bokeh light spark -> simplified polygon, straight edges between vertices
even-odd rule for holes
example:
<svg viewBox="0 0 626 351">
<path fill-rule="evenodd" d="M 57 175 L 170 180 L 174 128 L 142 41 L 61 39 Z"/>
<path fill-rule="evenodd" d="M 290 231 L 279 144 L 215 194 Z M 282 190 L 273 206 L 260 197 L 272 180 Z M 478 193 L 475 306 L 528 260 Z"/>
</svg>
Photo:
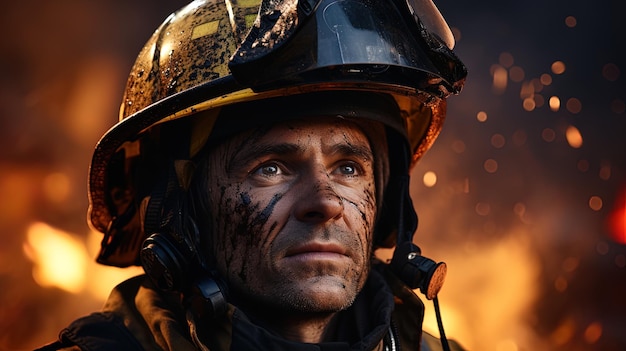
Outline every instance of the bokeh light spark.
<svg viewBox="0 0 626 351">
<path fill-rule="evenodd" d="M 603 202 L 601 197 L 594 195 L 595 196 L 591 196 L 589 200 L 589 206 L 592 210 L 596 211 L 600 211 L 601 210 L 603 206 Z"/>
<path fill-rule="evenodd" d="M 560 110 L 560 101 L 559 97 L 555 96 L 551 96 L 553 97 L 550 97 L 549 102 L 550 109 L 555 112 Z"/>
<path fill-rule="evenodd" d="M 508 81 L 508 73 L 506 68 L 499 65 L 492 65 L 492 89 L 493 93 L 498 95 L 503 94 L 507 87 Z"/>
<path fill-rule="evenodd" d="M 582 108 L 582 104 L 580 100 L 577 98 L 569 98 L 566 103 L 566 107 L 569 112 L 573 114 L 577 114 L 581 112 Z"/>
<path fill-rule="evenodd" d="M 565 63 L 562 61 L 556 61 L 552 63 L 551 68 L 552 72 L 557 75 L 560 75 L 564 73 L 566 69 Z"/>
<path fill-rule="evenodd" d="M 492 159 L 487 159 L 484 163 L 484 168 L 486 172 L 491 173 L 496 173 L 498 169 L 498 163 L 496 160 Z"/>
<path fill-rule="evenodd" d="M 598 175 L 600 179 L 606 181 L 610 180 L 611 176 L 611 165 L 608 161 L 603 161 L 600 168 L 599 173 Z"/>
<path fill-rule="evenodd" d="M 523 106 L 524 110 L 529 111 L 533 111 L 536 107 L 536 105 L 535 100 L 531 97 L 523 100 Z"/>
<path fill-rule="evenodd" d="M 425 186 L 430 188 L 434 186 L 437 182 L 437 177 L 436 173 L 432 171 L 429 171 L 425 173 L 423 177 L 423 182 Z"/>
<path fill-rule="evenodd" d="M 571 147 L 576 149 L 581 147 L 583 144 L 583 139 L 581 134 L 578 128 L 574 127 L 576 126 L 569 126 L 567 127 L 566 132 L 566 138 L 568 143 Z"/>
<path fill-rule="evenodd" d="M 601 324 L 597 322 L 593 322 L 585 329 L 584 334 L 584 338 L 587 344 L 594 344 L 599 340 L 602 335 L 603 327 L 602 329 L 602 324 Z"/>
<path fill-rule="evenodd" d="M 481 111 L 477 113 L 476 118 L 479 122 L 486 122 L 488 117 L 487 113 L 483 111 Z"/>
<path fill-rule="evenodd" d="M 552 84 L 552 76 L 549 74 L 545 73 L 540 76 L 540 81 L 542 85 L 548 86 Z"/>
<path fill-rule="evenodd" d="M 565 19 L 565 23 L 567 27 L 572 28 L 576 26 L 577 25 L 577 21 L 575 17 L 573 16 L 567 16 Z"/>
</svg>

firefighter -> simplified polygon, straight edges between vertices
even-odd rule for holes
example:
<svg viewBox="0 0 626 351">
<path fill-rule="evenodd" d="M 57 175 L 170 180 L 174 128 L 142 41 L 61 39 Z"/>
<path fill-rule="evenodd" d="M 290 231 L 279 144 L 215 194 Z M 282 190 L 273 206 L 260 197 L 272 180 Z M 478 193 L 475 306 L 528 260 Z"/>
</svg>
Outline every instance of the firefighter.
<svg viewBox="0 0 626 351">
<path fill-rule="evenodd" d="M 447 96 L 461 92 L 467 70 L 453 52 L 454 37 L 432 0 L 197 0 L 169 16 L 141 50 L 129 77 L 120 111 L 120 120 L 96 145 L 89 173 L 90 224 L 105 235 L 97 262 L 118 267 L 142 265 L 146 274 L 121 283 L 112 293 L 101 311 L 76 320 L 43 350 L 399 350 L 461 349 L 457 343 L 422 333 L 424 306 L 414 289 L 435 300 L 444 278 L 446 266 L 423 257 L 413 242 L 417 219 L 409 193 L 409 172 L 435 140 L 443 124 Z M 391 260 L 376 259 L 376 249 L 396 247 Z"/>
</svg>

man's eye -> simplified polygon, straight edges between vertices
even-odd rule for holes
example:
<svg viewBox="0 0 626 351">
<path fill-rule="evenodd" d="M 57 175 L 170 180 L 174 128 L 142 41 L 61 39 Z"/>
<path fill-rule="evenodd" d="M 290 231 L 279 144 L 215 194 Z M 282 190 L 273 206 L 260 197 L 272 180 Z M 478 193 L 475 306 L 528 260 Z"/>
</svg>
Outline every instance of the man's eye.
<svg viewBox="0 0 626 351">
<path fill-rule="evenodd" d="M 344 164 L 340 166 L 339 167 L 338 169 L 341 174 L 346 175 L 357 175 L 360 173 L 357 165 L 351 164 L 352 163 L 348 164 Z"/>
<path fill-rule="evenodd" d="M 254 171 L 254 174 L 268 176 L 283 174 L 279 166 L 275 164 L 268 164 L 260 167 Z"/>
</svg>

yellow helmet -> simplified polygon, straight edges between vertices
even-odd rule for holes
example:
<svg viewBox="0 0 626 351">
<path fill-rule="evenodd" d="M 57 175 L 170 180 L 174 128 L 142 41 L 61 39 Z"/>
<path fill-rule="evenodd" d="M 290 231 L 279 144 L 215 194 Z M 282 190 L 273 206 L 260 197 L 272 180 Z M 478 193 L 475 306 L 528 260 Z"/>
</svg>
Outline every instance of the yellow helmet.
<svg viewBox="0 0 626 351">
<path fill-rule="evenodd" d="M 147 167 L 132 166 L 135 158 L 155 160 L 159 156 L 152 144 L 141 137 L 156 126 L 174 125 L 181 120 L 195 120 L 186 143 L 187 158 L 192 158 L 206 141 L 222 107 L 246 102 L 323 92 L 367 92 L 391 96 L 397 105 L 401 116 L 400 123 L 386 123 L 407 140 L 406 165 L 401 173 L 406 173 L 432 144 L 440 131 L 445 114 L 445 97 L 460 92 L 466 76 L 466 68 L 452 51 L 454 41 L 450 30 L 431 0 L 197 0 L 170 15 L 154 33 L 140 52 L 130 74 L 120 110 L 120 121 L 104 135 L 95 148 L 89 174 L 90 224 L 105 235 L 98 262 L 119 266 L 137 264 L 138 252 L 145 237 L 139 213 L 140 203 L 153 183 Z"/>
</svg>

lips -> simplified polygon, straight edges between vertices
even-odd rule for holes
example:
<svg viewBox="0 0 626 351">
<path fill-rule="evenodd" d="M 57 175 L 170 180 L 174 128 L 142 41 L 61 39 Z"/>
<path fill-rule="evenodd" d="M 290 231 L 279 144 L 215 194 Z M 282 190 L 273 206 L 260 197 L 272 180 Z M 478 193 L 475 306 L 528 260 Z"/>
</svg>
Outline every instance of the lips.
<svg viewBox="0 0 626 351">
<path fill-rule="evenodd" d="M 347 249 L 342 245 L 335 243 L 330 243 L 310 242 L 290 249 L 286 251 L 285 257 L 291 257 L 305 255 L 309 256 L 312 255 L 325 256 L 336 255 L 347 256 Z"/>
</svg>

